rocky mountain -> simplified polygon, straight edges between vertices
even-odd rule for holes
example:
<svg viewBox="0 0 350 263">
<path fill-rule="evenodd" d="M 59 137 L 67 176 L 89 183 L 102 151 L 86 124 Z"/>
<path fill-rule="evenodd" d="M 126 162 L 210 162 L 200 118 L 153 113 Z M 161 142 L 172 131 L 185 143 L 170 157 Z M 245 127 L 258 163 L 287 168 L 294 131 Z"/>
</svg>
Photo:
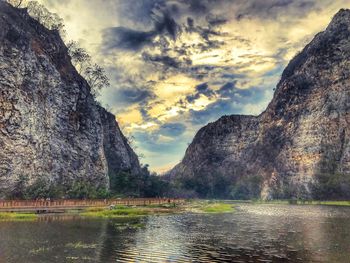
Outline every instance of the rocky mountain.
<svg viewBox="0 0 350 263">
<path fill-rule="evenodd" d="M 78 73 L 72 64 L 65 45 L 56 30 L 49 30 L 30 17 L 25 9 L 17 9 L 0 0 L 0 161 L 0 199 L 35 184 L 39 181 L 45 185 L 59 185 L 68 190 L 77 181 L 89 184 L 96 188 L 109 188 L 109 174 L 114 174 L 120 171 L 128 171 L 132 173 L 138 173 L 141 169 L 136 155 L 123 135 L 113 115 L 98 105 L 91 94 L 89 85 Z"/>
<path fill-rule="evenodd" d="M 188 148 L 182 161 L 168 173 L 175 184 L 189 190 L 194 189 L 196 194 L 203 196 L 216 196 L 236 198 L 247 198 L 260 197 L 265 199 L 278 198 L 346 198 L 350 198 L 350 53 L 350 10 L 341 9 L 335 16 L 325 31 L 320 33 L 297 55 L 292 59 L 284 71 L 278 84 L 273 98 L 265 111 L 258 116 L 245 116 L 237 115 L 225 116 L 213 123 L 201 128 Z"/>
</svg>

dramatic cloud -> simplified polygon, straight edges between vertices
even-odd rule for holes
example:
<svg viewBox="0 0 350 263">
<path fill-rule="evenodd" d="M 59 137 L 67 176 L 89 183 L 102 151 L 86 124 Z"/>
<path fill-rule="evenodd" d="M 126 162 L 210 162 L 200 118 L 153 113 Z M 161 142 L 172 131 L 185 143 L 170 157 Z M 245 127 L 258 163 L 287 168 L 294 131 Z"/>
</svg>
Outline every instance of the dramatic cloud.
<svg viewBox="0 0 350 263">
<path fill-rule="evenodd" d="M 121 49 L 130 49 L 136 51 L 140 50 L 143 47 L 148 44 L 152 44 L 156 37 L 160 35 L 168 35 L 174 40 L 176 39 L 178 30 L 178 26 L 175 21 L 167 11 L 160 8 L 155 5 L 155 10 L 151 10 L 149 14 L 154 24 L 154 28 L 150 31 L 139 31 L 123 27 L 115 27 L 104 30 L 103 38 L 104 40 L 104 49 L 107 50 L 118 48 Z"/>
<path fill-rule="evenodd" d="M 273 96 L 273 90 L 289 60 L 311 40 L 314 35 L 325 28 L 335 13 L 341 8 L 350 8 L 348 0 L 208 0 L 85 0 L 64 1 L 41 0 L 53 11 L 58 13 L 65 19 L 67 26 L 67 39 L 74 39 L 87 48 L 96 61 L 105 67 L 111 81 L 111 86 L 102 92 L 100 99 L 103 105 L 108 105 L 121 125 L 124 132 L 135 137 L 136 151 L 146 156 L 143 162 L 151 164 L 151 169 L 159 171 L 169 168 L 181 159 L 188 144 L 201 126 L 217 119 L 222 115 L 237 114 L 261 114 Z"/>
<path fill-rule="evenodd" d="M 185 132 L 186 128 L 186 127 L 184 124 L 180 123 L 168 123 L 161 125 L 159 130 L 159 134 L 170 137 L 175 137 L 181 135 Z"/>
<path fill-rule="evenodd" d="M 109 50 L 114 48 L 127 49 L 135 50 L 136 51 L 140 49 L 145 45 L 151 43 L 155 33 L 151 31 L 147 32 L 137 31 L 122 27 L 112 28 L 106 29 L 103 36 L 104 40 L 105 49 Z"/>
</svg>

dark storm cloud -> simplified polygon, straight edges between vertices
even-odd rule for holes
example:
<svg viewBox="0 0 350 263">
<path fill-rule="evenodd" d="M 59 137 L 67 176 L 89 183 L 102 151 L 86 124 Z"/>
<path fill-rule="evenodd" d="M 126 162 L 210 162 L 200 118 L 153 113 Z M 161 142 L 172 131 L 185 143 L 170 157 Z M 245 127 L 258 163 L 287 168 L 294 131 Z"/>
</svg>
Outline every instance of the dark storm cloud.
<svg viewBox="0 0 350 263">
<path fill-rule="evenodd" d="M 225 84 L 217 91 L 216 92 L 217 96 L 221 99 L 230 99 L 230 102 L 238 103 L 243 104 L 255 102 L 258 102 L 263 95 L 264 90 L 260 88 L 254 87 L 252 87 L 248 89 L 242 89 L 236 88 L 236 82 L 229 82 Z"/>
<path fill-rule="evenodd" d="M 207 97 L 211 97 L 214 93 L 213 91 L 209 89 L 209 87 L 207 83 L 202 83 L 204 84 L 197 85 L 195 88 L 196 91 L 207 96 Z"/>
<path fill-rule="evenodd" d="M 226 73 L 222 74 L 220 77 L 223 79 L 235 79 L 244 77 L 244 75 L 242 74 Z"/>
<path fill-rule="evenodd" d="M 219 44 L 224 44 L 217 41 L 210 40 L 210 37 L 215 36 L 220 36 L 224 34 L 219 31 L 211 28 L 205 28 L 199 27 L 198 26 L 197 31 L 202 38 L 207 42 L 208 48 L 212 47 L 219 47 L 218 43 Z"/>
<path fill-rule="evenodd" d="M 220 88 L 218 92 L 221 95 L 228 95 L 235 91 L 235 84 L 233 82 L 229 82 L 227 83 Z"/>
<path fill-rule="evenodd" d="M 270 18 L 275 17 L 286 10 L 300 16 L 308 12 L 312 8 L 314 8 L 321 4 L 314 1 L 306 0 L 223 0 L 175 0 L 171 1 L 161 0 L 130 0 L 126 1 L 122 1 L 125 8 L 121 10 L 126 16 L 135 21 L 142 20 L 143 22 L 151 20 L 149 15 L 155 7 L 166 8 L 171 15 L 178 16 L 181 10 L 185 14 L 193 16 L 189 19 L 194 21 L 194 17 L 205 17 L 210 25 L 218 25 L 226 22 L 230 17 L 219 16 L 218 13 L 224 13 L 228 11 L 230 7 L 234 6 L 238 10 L 236 16 L 241 19 L 254 16 L 264 18 Z"/>
<path fill-rule="evenodd" d="M 160 1 L 154 1 L 154 5 L 153 9 L 149 9 L 149 14 L 143 14 L 149 16 L 154 28 L 148 31 L 135 30 L 130 28 L 122 27 L 118 27 L 108 28 L 104 30 L 103 35 L 103 46 L 104 50 L 117 49 L 127 49 L 137 51 L 146 45 L 152 44 L 155 37 L 159 35 L 167 35 L 173 40 L 175 40 L 180 29 L 168 10 L 164 10 L 164 8 L 158 2 Z"/>
<path fill-rule="evenodd" d="M 289 13 L 300 17 L 308 13 L 310 9 L 315 8 L 315 3 L 308 0 L 266 0 L 262 1 L 256 0 L 253 1 L 247 1 L 246 0 L 244 4 L 243 1 L 239 1 L 240 3 L 238 11 L 236 17 L 238 20 L 253 17 L 257 17 L 265 19 L 271 19 L 276 17 L 287 10 Z"/>
<path fill-rule="evenodd" d="M 221 17 L 217 15 L 208 15 L 206 18 L 207 21 L 209 25 L 213 27 L 225 24 L 226 22 L 227 24 L 228 19 L 224 17 Z"/>
<path fill-rule="evenodd" d="M 147 104 L 147 102 L 155 97 L 154 93 L 150 90 L 146 88 L 138 88 L 134 86 L 132 87 L 126 87 L 129 85 L 124 85 L 124 87 L 121 87 L 117 89 L 113 89 L 113 87 L 111 87 L 108 93 L 108 96 L 104 97 L 104 100 L 106 104 L 110 105 L 114 105 L 116 104 L 120 106 L 127 107 L 136 103 L 141 105 L 146 104 Z"/>
<path fill-rule="evenodd" d="M 153 117 L 149 114 L 149 112 L 152 108 L 147 102 L 146 100 L 144 103 L 142 103 L 140 108 L 139 109 L 140 112 L 143 120 L 145 122 L 153 122 L 157 124 L 161 124 L 161 123 L 157 118 Z"/>
<path fill-rule="evenodd" d="M 144 45 L 152 43 L 152 40 L 155 35 L 154 31 L 147 32 L 137 31 L 130 29 L 122 27 L 116 27 L 114 28 L 110 28 L 105 30 L 103 34 L 104 44 L 104 49 L 108 50 L 116 48 L 124 49 L 128 49 L 136 51 L 141 49 Z"/>
<path fill-rule="evenodd" d="M 199 110 L 190 110 L 190 119 L 192 124 L 199 125 L 197 124 L 203 125 L 209 122 L 217 119 L 221 116 L 229 113 L 232 114 L 238 114 L 242 113 L 242 106 L 248 104 L 257 104 L 264 99 L 264 89 L 259 88 L 255 87 L 248 89 L 239 89 L 235 87 L 236 82 L 228 82 L 215 92 L 216 97 L 217 95 L 217 100 L 210 104 L 205 109 Z M 210 90 L 210 87 L 205 88 Z"/>
<path fill-rule="evenodd" d="M 215 93 L 210 89 L 207 83 L 203 83 L 195 87 L 195 93 L 187 96 L 186 99 L 189 103 L 192 103 L 199 98 L 200 98 L 201 93 L 202 94 L 208 97 L 208 98 L 212 97 Z"/>
<path fill-rule="evenodd" d="M 243 74 L 234 74 L 231 72 L 236 72 L 239 67 L 238 65 L 232 66 L 210 65 L 200 65 L 198 66 L 193 66 L 187 69 L 186 73 L 192 76 L 190 77 L 197 79 L 197 80 L 201 80 L 210 76 L 211 81 L 212 80 L 219 80 L 221 84 L 227 82 L 228 79 L 233 79 L 231 80 L 243 78 L 246 76 Z"/>
<path fill-rule="evenodd" d="M 197 25 L 193 17 L 188 17 L 184 28 L 188 32 L 193 33 L 197 33 L 203 39 L 203 43 L 198 44 L 202 51 L 207 51 L 214 48 L 217 48 L 226 43 L 219 41 L 213 40 L 212 37 L 224 36 L 228 34 L 221 32 L 220 26 L 227 23 L 228 19 L 226 17 L 217 15 L 213 15 L 209 13 L 205 18 L 205 23 L 201 25 Z"/>
<path fill-rule="evenodd" d="M 206 0 L 190 0 L 189 3 L 189 10 L 195 13 L 202 14 L 206 12 L 207 10 L 207 4 L 208 4 Z"/>
<path fill-rule="evenodd" d="M 179 67 L 181 63 L 178 59 L 171 57 L 167 55 L 152 55 L 145 52 L 142 55 L 142 56 L 145 62 L 146 61 L 154 63 L 159 63 L 167 67 L 179 68 L 177 67 Z"/>
<path fill-rule="evenodd" d="M 153 12 L 152 14 L 155 22 L 155 29 L 154 31 L 159 34 L 165 33 L 164 32 L 169 34 L 173 40 L 175 40 L 177 36 L 178 32 L 179 29 L 177 24 L 168 11 L 162 11 L 160 10 L 161 13 L 159 14 Z"/>
<path fill-rule="evenodd" d="M 153 19 L 150 15 L 153 9 L 158 6 L 160 7 L 165 5 L 165 0 L 106 0 L 100 0 L 103 1 L 107 1 L 112 2 L 116 5 L 114 9 L 118 17 L 118 19 L 122 25 L 129 25 L 131 20 L 134 26 L 138 28 L 141 26 L 151 29 L 153 25 Z"/>
<path fill-rule="evenodd" d="M 235 113 L 232 109 L 232 103 L 226 100 L 217 100 L 217 101 L 211 104 L 207 107 L 205 109 L 196 111 L 197 110 L 190 110 L 190 120 L 192 124 L 197 125 L 203 125 L 215 120 L 224 115 L 228 113 Z"/>
<path fill-rule="evenodd" d="M 146 100 L 150 98 L 154 97 L 154 94 L 148 90 L 137 88 L 133 88 L 135 89 L 124 89 L 118 90 L 118 96 L 121 98 L 119 99 L 129 104 L 138 103 Z"/>
<path fill-rule="evenodd" d="M 184 133 L 186 129 L 185 125 L 181 123 L 167 123 L 160 126 L 158 133 L 162 135 L 172 137 L 176 137 Z"/>
<path fill-rule="evenodd" d="M 146 56 L 148 62 L 164 62 L 164 66 L 172 66 L 177 65 L 174 58 L 165 54 L 169 51 L 169 41 L 176 41 L 177 37 L 184 29 L 193 33 L 198 33 L 203 39 L 203 43 L 199 43 L 197 47 L 191 48 L 199 48 L 203 51 L 207 51 L 219 47 L 225 43 L 211 39 L 213 37 L 223 35 L 218 28 L 229 20 L 225 17 L 217 14 L 213 15 L 210 11 L 221 1 L 194 1 L 196 0 L 186 1 L 181 0 L 169 1 L 152 0 L 138 1 L 133 0 L 126 2 L 122 1 L 118 6 L 123 18 L 124 25 L 105 29 L 103 33 L 103 50 L 106 51 L 117 49 L 131 50 L 136 52 L 148 46 L 162 50 L 163 58 L 157 57 L 153 60 Z M 186 51 L 189 47 L 177 48 L 173 50 L 181 56 L 187 56 Z M 200 19 L 203 14 L 205 22 L 194 26 L 194 19 Z M 191 61 L 189 57 L 183 57 L 184 67 L 191 65 Z M 149 30 L 138 30 L 143 27 Z M 161 41 L 155 38 L 160 35 Z M 130 23 L 134 26 L 127 27 Z M 193 18 L 187 16 L 186 14 L 193 16 Z M 130 19 L 125 21 L 126 17 Z"/>
</svg>

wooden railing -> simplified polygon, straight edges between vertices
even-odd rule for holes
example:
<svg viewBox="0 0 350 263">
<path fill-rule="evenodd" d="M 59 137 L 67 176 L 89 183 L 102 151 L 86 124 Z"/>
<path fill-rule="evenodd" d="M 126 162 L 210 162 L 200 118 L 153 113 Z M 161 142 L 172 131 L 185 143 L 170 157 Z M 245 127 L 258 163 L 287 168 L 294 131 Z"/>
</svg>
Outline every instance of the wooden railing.
<svg viewBox="0 0 350 263">
<path fill-rule="evenodd" d="M 183 203 L 185 199 L 163 198 L 129 198 L 125 199 L 113 199 L 91 200 L 74 200 L 68 199 L 46 200 L 0 200 L 0 211 L 2 210 L 17 209 L 15 210 L 26 209 L 41 209 L 54 208 L 69 209 L 91 207 L 104 207 L 112 205 L 140 206 L 160 204 L 176 204 Z"/>
</svg>

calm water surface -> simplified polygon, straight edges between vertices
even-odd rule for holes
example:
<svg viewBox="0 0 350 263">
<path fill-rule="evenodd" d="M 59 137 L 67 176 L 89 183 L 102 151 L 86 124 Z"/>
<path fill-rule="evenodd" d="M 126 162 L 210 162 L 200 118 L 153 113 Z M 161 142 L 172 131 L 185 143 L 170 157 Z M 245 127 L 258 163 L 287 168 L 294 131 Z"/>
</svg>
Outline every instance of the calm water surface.
<svg viewBox="0 0 350 263">
<path fill-rule="evenodd" d="M 7 262 L 119 262 L 331 262 L 350 263 L 350 207 L 304 206 L 270 205 L 240 205 L 237 213 L 212 215 L 198 214 L 188 214 L 147 217 L 138 221 L 116 220 L 96 220 L 65 216 L 43 217 L 36 222 L 0 222 L 0 263 Z M 141 228 L 129 227 L 141 224 Z"/>
</svg>

